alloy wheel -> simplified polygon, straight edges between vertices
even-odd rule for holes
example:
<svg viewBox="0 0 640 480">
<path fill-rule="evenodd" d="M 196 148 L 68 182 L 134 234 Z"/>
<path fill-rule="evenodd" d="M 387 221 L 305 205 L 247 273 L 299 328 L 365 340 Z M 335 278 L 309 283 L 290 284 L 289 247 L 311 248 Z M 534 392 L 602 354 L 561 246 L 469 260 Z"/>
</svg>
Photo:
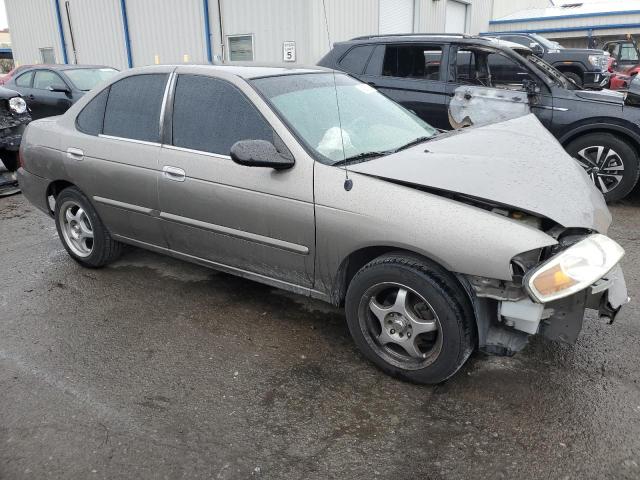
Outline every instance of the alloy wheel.
<svg viewBox="0 0 640 480">
<path fill-rule="evenodd" d="M 387 362 L 404 369 L 414 370 L 423 368 L 431 364 L 437 359 L 442 347 L 442 331 L 438 317 L 431 305 L 419 294 L 406 286 L 396 283 L 380 283 L 369 288 L 361 299 L 359 307 L 359 318 L 360 326 L 365 338 L 374 351 Z"/>
<path fill-rule="evenodd" d="M 59 211 L 59 221 L 62 233 L 66 244 L 77 256 L 85 258 L 92 254 L 93 249 L 94 237 L 92 224 L 86 212 L 78 203 L 68 200 L 61 207 Z"/>
<path fill-rule="evenodd" d="M 598 146 L 589 146 L 578 151 L 576 159 L 585 170 L 598 189 L 604 194 L 609 192 L 618 187 L 622 180 L 624 175 L 624 163 L 621 157 L 616 151 L 609 147 L 600 145 Z"/>
</svg>

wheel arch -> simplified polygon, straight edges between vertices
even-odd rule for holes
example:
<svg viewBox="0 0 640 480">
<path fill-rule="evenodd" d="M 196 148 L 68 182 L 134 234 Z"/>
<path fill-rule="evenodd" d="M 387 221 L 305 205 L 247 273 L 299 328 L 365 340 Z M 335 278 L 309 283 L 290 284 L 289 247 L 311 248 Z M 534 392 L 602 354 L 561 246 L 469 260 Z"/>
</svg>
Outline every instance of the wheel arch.
<svg viewBox="0 0 640 480">
<path fill-rule="evenodd" d="M 640 155 L 640 136 L 635 134 L 625 127 L 619 125 L 611 124 L 597 123 L 590 125 L 586 125 L 573 129 L 562 136 L 559 140 L 563 147 L 567 147 L 569 143 L 586 134 L 608 133 L 618 137 L 628 142 L 631 147 Z"/>
<path fill-rule="evenodd" d="M 51 181 L 47 187 L 45 196 L 47 205 L 49 209 L 49 214 L 53 216 L 52 202 L 49 201 L 51 196 L 55 200 L 60 193 L 65 189 L 69 187 L 74 187 L 79 188 L 74 184 L 66 180 L 58 179 L 58 180 Z"/>
<path fill-rule="evenodd" d="M 397 254 L 402 254 L 418 259 L 442 273 L 446 273 L 450 280 L 456 284 L 465 298 L 469 302 L 470 310 L 474 316 L 473 320 L 476 331 L 476 348 L 479 340 L 486 338 L 485 331 L 489 324 L 483 320 L 484 315 L 478 305 L 478 301 L 469 283 L 463 275 L 452 272 L 441 263 L 419 252 L 391 245 L 381 245 L 364 247 L 352 252 L 344 258 L 339 267 L 335 283 L 331 291 L 331 303 L 340 307 L 344 306 L 347 289 L 355 274 L 368 263 L 381 256 L 392 253 Z"/>
</svg>

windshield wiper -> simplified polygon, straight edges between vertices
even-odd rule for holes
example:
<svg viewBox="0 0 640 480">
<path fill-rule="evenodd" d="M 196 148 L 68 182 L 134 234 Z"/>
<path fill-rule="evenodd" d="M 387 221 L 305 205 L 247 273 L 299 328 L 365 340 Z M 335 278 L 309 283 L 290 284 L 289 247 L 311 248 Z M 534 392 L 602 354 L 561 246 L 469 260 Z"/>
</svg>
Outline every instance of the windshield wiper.
<svg viewBox="0 0 640 480">
<path fill-rule="evenodd" d="M 362 162 L 367 160 L 384 156 L 394 152 L 394 150 L 390 151 L 377 151 L 365 152 L 352 156 L 346 158 L 342 160 L 336 162 L 331 165 L 335 166 L 341 166 L 353 163 L 357 163 Z"/>
<path fill-rule="evenodd" d="M 400 151 L 430 140 L 434 137 L 430 136 L 424 136 L 422 137 L 416 138 L 416 139 L 404 145 L 399 147 L 393 151 L 395 153 Z"/>
</svg>

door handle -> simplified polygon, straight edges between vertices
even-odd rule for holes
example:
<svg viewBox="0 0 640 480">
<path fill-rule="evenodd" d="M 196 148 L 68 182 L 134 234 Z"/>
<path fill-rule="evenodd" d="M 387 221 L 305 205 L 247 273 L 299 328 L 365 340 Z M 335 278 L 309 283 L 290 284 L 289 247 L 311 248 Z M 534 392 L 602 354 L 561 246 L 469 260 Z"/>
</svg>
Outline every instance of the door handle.
<svg viewBox="0 0 640 480">
<path fill-rule="evenodd" d="M 182 182 L 185 181 L 186 175 L 184 170 L 180 168 L 171 166 L 164 166 L 162 170 L 164 177 L 170 180 Z"/>
<path fill-rule="evenodd" d="M 34 100 L 35 98 L 36 97 L 32 94 L 28 95 L 28 97 L 30 100 Z"/>
<path fill-rule="evenodd" d="M 67 152 L 67 157 L 74 160 L 81 160 L 85 157 L 84 156 L 83 150 L 71 147 L 67 149 L 66 154 Z"/>
</svg>

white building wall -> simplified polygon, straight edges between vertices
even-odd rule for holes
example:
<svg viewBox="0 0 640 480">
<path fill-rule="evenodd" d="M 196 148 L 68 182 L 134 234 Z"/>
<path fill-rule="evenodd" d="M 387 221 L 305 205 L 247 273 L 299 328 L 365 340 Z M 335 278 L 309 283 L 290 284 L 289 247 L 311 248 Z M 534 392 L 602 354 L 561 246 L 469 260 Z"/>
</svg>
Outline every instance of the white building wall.
<svg viewBox="0 0 640 480">
<path fill-rule="evenodd" d="M 220 0 L 224 38 L 221 43 L 218 13 L 218 0 L 209 0 L 209 17 L 211 33 L 211 48 L 214 55 L 222 55 L 224 42 L 226 58 L 229 35 L 250 34 L 254 36 L 254 60 L 258 62 L 282 62 L 283 41 L 294 41 L 296 45 L 296 64 L 315 64 L 330 48 L 330 43 L 343 41 L 357 36 L 379 34 L 379 0 L 325 0 L 330 40 L 327 34 L 322 0 Z M 207 61 L 203 0 L 125 0 L 126 5 L 133 67 L 157 63 L 178 63 L 182 62 L 203 63 Z M 69 0 L 76 51 L 74 56 L 67 19 L 64 0 L 60 1 L 65 42 L 69 62 L 104 64 L 120 68 L 127 68 L 127 60 L 123 20 L 119 0 Z M 64 62 L 55 11 L 55 0 L 5 0 L 14 41 L 14 54 L 18 63 L 36 63 L 40 61 L 39 47 L 54 47 L 57 62 Z M 443 32 L 445 23 L 447 0 L 414 0 L 414 32 Z M 487 30 L 493 0 L 468 0 L 467 17 L 467 34 Z"/>
<path fill-rule="evenodd" d="M 69 11 L 76 49 L 74 54 L 64 1 L 60 1 L 69 63 L 92 64 L 106 65 L 121 69 L 127 68 L 127 62 L 124 38 L 124 32 L 119 0 L 69 0 Z"/>
<path fill-rule="evenodd" d="M 178 2 L 174 0 L 127 0 L 126 4 L 133 61 L 134 66 L 147 65 L 156 63 L 156 55 L 158 63 L 179 63 L 184 62 L 203 63 L 207 62 L 206 53 L 203 5 L 202 0 L 182 0 Z"/>
<path fill-rule="evenodd" d="M 12 36 L 12 47 L 15 61 L 17 65 L 42 63 L 39 48 L 53 47 L 55 53 L 56 61 L 61 63 L 63 60 L 62 49 L 57 27 L 57 23 L 53 1 L 31 0 L 5 0 L 8 21 Z"/>
</svg>

